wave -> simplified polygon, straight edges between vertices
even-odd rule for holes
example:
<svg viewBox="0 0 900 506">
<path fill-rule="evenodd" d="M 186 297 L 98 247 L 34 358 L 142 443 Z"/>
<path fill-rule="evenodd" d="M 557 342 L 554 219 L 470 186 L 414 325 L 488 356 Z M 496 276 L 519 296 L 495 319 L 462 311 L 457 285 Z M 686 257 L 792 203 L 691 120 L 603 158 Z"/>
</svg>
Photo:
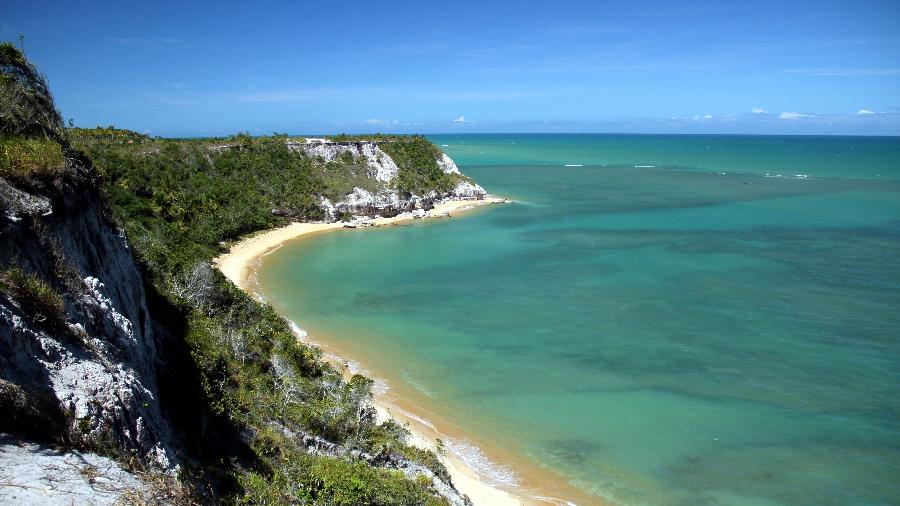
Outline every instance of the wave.
<svg viewBox="0 0 900 506">
<path fill-rule="evenodd" d="M 634 165 L 634 168 L 654 168 L 657 166 L 653 165 Z"/>
<path fill-rule="evenodd" d="M 408 411 L 398 407 L 392 405 L 392 409 L 402 414 L 404 417 L 412 419 L 428 427 L 434 431 L 434 432 L 439 433 L 436 428 L 431 422 Z"/>
<path fill-rule="evenodd" d="M 581 167 L 584 165 L 580 164 L 566 164 L 565 167 Z"/>
<path fill-rule="evenodd" d="M 299 327 L 293 320 L 287 319 L 289 326 L 291 330 L 299 339 L 304 340 L 308 336 L 307 332 Z"/>
<path fill-rule="evenodd" d="M 384 394 L 390 390 L 389 383 L 384 379 L 373 377 L 368 370 L 364 369 L 359 362 L 336 355 L 324 352 L 323 349 L 323 356 L 331 362 L 344 365 L 351 374 L 361 374 L 369 377 L 374 381 L 371 390 L 374 395 L 380 395 Z M 308 339 L 308 333 L 297 325 L 293 320 L 286 319 L 293 334 L 306 345 L 313 346 L 318 346 L 316 343 Z"/>
<path fill-rule="evenodd" d="M 383 395 L 389 391 L 390 389 L 388 382 L 380 378 L 374 378 L 373 381 L 374 382 L 371 388 L 372 395 Z"/>
<path fill-rule="evenodd" d="M 487 483 L 493 486 L 499 485 L 512 486 L 519 486 L 518 478 L 512 470 L 494 462 L 484 454 L 480 448 L 464 440 L 447 437 L 437 429 L 432 422 L 411 412 L 394 405 L 390 408 L 406 418 L 411 419 L 427 427 L 442 438 L 445 449 L 462 462 Z"/>
<path fill-rule="evenodd" d="M 479 448 L 465 441 L 461 440 L 448 439 L 444 441 L 445 448 L 480 476 L 485 478 L 485 482 L 493 486 L 501 485 L 512 486 L 518 486 L 518 479 L 514 472 L 505 467 L 495 463 L 488 458 Z"/>
<path fill-rule="evenodd" d="M 529 495 L 530 498 L 549 503 L 554 504 L 565 506 L 577 506 L 576 503 L 562 499 L 557 498 L 553 497 L 536 495 Z"/>
<path fill-rule="evenodd" d="M 464 440 L 448 438 L 441 433 L 432 422 L 411 412 L 392 405 L 391 409 L 397 411 L 405 418 L 411 419 L 427 427 L 442 437 L 446 449 L 479 476 L 480 480 L 492 486 L 519 486 L 518 477 L 511 469 L 494 462 L 484 454 L 480 448 Z M 323 355 L 334 362 L 345 364 L 349 372 L 353 374 L 369 374 L 358 362 L 327 353 Z M 309 334 L 293 321 L 287 319 L 291 332 L 306 344 L 311 345 L 316 345 L 307 339 Z M 373 394 L 381 395 L 389 391 L 389 385 L 385 380 L 374 377 Z M 537 499 L 560 504 L 571 504 L 551 497 L 533 496 Z"/>
<path fill-rule="evenodd" d="M 776 178 L 791 177 L 797 179 L 806 179 L 810 178 L 810 175 L 806 174 L 796 174 L 792 176 L 785 176 L 781 174 L 777 174 L 767 173 L 763 175 L 765 176 L 763 177 L 770 178 Z"/>
</svg>

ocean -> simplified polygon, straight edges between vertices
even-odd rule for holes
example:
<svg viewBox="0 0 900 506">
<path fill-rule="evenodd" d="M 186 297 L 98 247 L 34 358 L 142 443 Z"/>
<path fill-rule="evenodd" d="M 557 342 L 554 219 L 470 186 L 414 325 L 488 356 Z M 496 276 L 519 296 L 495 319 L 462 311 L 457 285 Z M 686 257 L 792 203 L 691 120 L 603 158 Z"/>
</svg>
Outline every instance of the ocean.
<svg viewBox="0 0 900 506">
<path fill-rule="evenodd" d="M 900 504 L 900 138 L 673 135 L 509 135 L 437 135 L 429 137 L 489 192 L 515 200 L 513 204 L 486 206 L 460 218 L 361 231 L 336 231 L 292 242 L 266 257 L 258 271 L 259 292 L 284 315 L 367 368 L 422 412 L 454 429 L 446 444 L 497 482 L 532 484 L 554 496 L 571 487 L 600 502 L 685 505 Z M 542 484 L 526 479 L 546 471 Z"/>
</svg>

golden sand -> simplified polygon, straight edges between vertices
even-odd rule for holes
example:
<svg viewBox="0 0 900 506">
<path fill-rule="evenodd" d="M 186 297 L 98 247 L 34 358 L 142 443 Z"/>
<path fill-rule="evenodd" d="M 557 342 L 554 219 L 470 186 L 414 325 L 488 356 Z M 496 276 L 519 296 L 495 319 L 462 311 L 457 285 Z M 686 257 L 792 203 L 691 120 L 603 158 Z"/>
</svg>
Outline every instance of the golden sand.
<svg viewBox="0 0 900 506">
<path fill-rule="evenodd" d="M 246 238 L 233 245 L 228 252 L 215 259 L 214 264 L 225 276 L 243 290 L 252 291 L 250 279 L 254 264 L 262 257 L 287 241 L 326 231 L 345 228 L 345 223 L 295 223 Z M 508 492 L 492 486 L 480 480 L 477 473 L 460 460 L 450 456 L 446 456 L 442 459 L 451 476 L 454 484 L 461 493 L 468 495 L 476 506 L 487 505 L 520 505 L 524 502 Z M 408 423 L 412 432 L 410 443 L 423 448 L 434 449 L 436 436 L 417 426 L 413 418 L 396 415 L 396 407 L 375 399 L 374 403 L 379 416 L 382 420 L 392 417 L 403 423 Z M 425 213 L 424 219 L 444 217 L 456 212 L 467 210 L 481 205 L 501 203 L 504 199 L 489 197 L 482 200 L 452 200 L 441 203 Z M 375 226 L 391 225 L 415 219 L 412 215 L 404 214 L 389 218 L 377 218 L 369 221 Z"/>
<path fill-rule="evenodd" d="M 521 486 L 499 486 L 486 482 L 477 471 L 448 451 L 441 459 L 451 476 L 453 483 L 460 492 L 468 496 L 475 506 L 487 506 L 567 504 L 601 504 L 597 497 L 589 497 L 565 483 L 563 477 L 537 469 L 520 462 L 513 466 L 523 482 Z M 287 226 L 253 235 L 234 244 L 228 252 L 215 259 L 214 263 L 223 274 L 243 290 L 255 296 L 254 270 L 261 258 L 288 241 L 327 231 L 345 228 L 345 223 L 294 223 Z M 381 421 L 392 418 L 411 430 L 409 443 L 419 447 L 434 450 L 438 439 L 457 435 L 452 427 L 444 427 L 431 411 L 403 397 L 411 392 L 399 392 L 393 388 L 391 393 L 374 395 L 373 403 Z M 443 202 L 424 214 L 423 219 L 432 219 L 454 215 L 483 205 L 507 202 L 505 198 L 488 197 L 483 200 L 454 200 Z M 316 332 L 314 341 L 304 338 L 304 342 L 320 347 L 328 361 L 350 375 L 345 366 L 349 357 L 336 344 L 338 340 L 320 339 L 324 336 Z M 406 214 L 394 217 L 369 220 L 372 226 L 387 226 L 414 220 L 413 216 Z M 568 502 L 536 492 L 552 490 L 550 495 L 568 497 Z M 429 411 L 428 415 L 422 416 L 421 410 Z"/>
</svg>

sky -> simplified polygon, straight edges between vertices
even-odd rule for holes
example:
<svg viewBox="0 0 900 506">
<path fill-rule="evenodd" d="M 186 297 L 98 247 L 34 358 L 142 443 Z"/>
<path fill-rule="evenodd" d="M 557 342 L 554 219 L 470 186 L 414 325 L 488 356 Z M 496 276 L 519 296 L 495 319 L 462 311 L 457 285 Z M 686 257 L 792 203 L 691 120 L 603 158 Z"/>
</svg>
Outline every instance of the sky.
<svg viewBox="0 0 900 506">
<path fill-rule="evenodd" d="M 500 1 L 328 2 L 78 1 L 0 0 L 0 40 L 15 41 L 23 34 L 25 54 L 48 76 L 60 112 L 78 126 L 114 125 L 160 136 L 218 136 L 238 132 L 295 134 L 381 132 L 420 133 L 537 132 L 711 133 L 900 135 L 900 1 L 670 1 L 504 2 Z"/>
</svg>

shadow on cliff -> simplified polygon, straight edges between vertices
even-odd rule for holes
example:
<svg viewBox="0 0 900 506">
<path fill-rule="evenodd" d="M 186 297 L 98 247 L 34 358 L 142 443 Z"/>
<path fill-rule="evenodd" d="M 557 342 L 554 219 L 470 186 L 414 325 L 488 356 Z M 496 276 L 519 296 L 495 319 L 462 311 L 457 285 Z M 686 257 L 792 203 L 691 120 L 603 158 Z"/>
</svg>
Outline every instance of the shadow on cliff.
<svg viewBox="0 0 900 506">
<path fill-rule="evenodd" d="M 257 469 L 264 467 L 241 433 L 240 427 L 231 420 L 213 412 L 209 405 L 214 399 L 208 399 L 202 387 L 201 374 L 192 358 L 190 348 L 184 339 L 187 329 L 187 322 L 183 313 L 158 292 L 144 273 L 144 282 L 147 302 L 151 316 L 151 321 L 158 348 L 157 380 L 163 412 L 174 433 L 178 435 L 181 452 L 179 458 L 189 471 L 201 475 L 211 489 L 202 492 L 220 497 L 228 496 L 241 490 L 233 475 L 233 465 Z"/>
<path fill-rule="evenodd" d="M 54 443 L 67 447 L 72 445 L 68 434 L 66 416 L 52 388 L 52 382 L 46 369 L 39 361 L 40 351 L 34 349 L 32 340 L 16 334 L 14 329 L 0 319 L 0 404 L 0 433 L 6 433 L 43 443 Z M 7 298 L 0 293 L 0 306 L 13 309 Z"/>
</svg>

